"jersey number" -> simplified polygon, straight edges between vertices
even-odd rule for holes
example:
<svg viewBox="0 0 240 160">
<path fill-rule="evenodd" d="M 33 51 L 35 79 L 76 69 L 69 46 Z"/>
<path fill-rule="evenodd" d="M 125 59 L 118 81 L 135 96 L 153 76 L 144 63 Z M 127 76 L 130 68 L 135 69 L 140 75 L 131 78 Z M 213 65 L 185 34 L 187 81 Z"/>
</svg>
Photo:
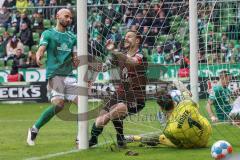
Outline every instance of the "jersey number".
<svg viewBox="0 0 240 160">
<path fill-rule="evenodd" d="M 190 117 L 188 119 L 188 123 L 191 129 L 193 126 L 194 126 L 198 128 L 200 130 L 202 130 L 202 126 L 197 122 Z"/>
</svg>

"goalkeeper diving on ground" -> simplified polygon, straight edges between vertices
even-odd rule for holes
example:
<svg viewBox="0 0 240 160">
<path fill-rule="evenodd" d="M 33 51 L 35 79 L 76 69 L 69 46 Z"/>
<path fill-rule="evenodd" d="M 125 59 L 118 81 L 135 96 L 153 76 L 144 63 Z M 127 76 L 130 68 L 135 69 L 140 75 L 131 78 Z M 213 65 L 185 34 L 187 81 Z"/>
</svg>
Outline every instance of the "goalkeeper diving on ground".
<svg viewBox="0 0 240 160">
<path fill-rule="evenodd" d="M 191 94 L 180 81 L 175 81 L 174 84 L 182 94 L 177 97 L 172 95 L 171 91 L 169 92 L 165 91 L 161 91 L 156 94 L 157 102 L 164 114 L 166 118 L 166 124 L 164 128 L 162 133 L 153 134 L 141 136 L 142 135 L 131 135 L 125 136 L 127 142 L 140 142 L 147 145 L 153 146 L 161 144 L 172 147 L 183 148 L 197 148 L 206 147 L 212 132 L 211 126 L 208 120 L 200 114 L 198 104 L 191 100 Z"/>
</svg>

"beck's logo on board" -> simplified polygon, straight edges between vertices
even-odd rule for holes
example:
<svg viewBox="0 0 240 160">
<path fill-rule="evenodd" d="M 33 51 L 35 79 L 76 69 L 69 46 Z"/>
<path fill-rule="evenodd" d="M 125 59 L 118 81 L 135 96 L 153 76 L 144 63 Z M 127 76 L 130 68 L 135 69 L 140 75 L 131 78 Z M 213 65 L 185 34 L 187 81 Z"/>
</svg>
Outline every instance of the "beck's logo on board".
<svg viewBox="0 0 240 160">
<path fill-rule="evenodd" d="M 2 85 L 0 85 L 0 101 L 32 101 L 43 102 L 47 101 L 46 92 L 46 83 L 31 83 L 25 84 L 11 85 L 9 82 L 8 84 Z"/>
<path fill-rule="evenodd" d="M 7 88 L 9 87 L 2 88 L 1 86 L 0 91 L 0 99 L 7 98 L 36 98 L 41 96 L 40 89 L 40 87 L 36 86 L 32 86 L 28 87 L 15 87 Z"/>
</svg>

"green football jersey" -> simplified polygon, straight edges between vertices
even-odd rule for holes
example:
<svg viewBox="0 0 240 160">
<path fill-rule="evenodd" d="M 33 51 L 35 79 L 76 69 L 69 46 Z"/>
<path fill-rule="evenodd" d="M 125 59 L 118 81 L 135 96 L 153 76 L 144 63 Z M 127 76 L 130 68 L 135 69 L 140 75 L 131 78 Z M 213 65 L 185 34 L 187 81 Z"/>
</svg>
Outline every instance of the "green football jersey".
<svg viewBox="0 0 240 160">
<path fill-rule="evenodd" d="M 57 75 L 62 76 L 71 76 L 72 74 L 73 69 L 72 60 L 72 55 L 74 51 L 75 53 L 76 47 L 76 37 L 73 33 L 68 31 L 62 32 L 57 31 L 56 28 L 52 28 L 47 30 L 42 33 L 39 46 L 43 46 L 42 45 L 46 46 L 47 55 L 46 66 L 46 78 L 48 79 L 53 77 Z"/>
<path fill-rule="evenodd" d="M 219 120 L 226 120 L 228 119 L 228 115 L 230 112 L 232 108 L 230 104 L 230 100 L 231 90 L 226 87 L 224 87 L 220 85 L 215 85 L 217 86 L 214 86 L 209 96 L 209 99 L 213 101 L 216 113 L 217 116 Z"/>
</svg>

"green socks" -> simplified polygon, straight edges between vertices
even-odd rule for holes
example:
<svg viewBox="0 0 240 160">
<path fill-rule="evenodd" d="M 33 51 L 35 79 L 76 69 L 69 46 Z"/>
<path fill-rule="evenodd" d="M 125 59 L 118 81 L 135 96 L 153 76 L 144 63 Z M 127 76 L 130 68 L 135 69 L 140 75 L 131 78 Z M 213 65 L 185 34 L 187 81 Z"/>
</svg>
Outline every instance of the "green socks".
<svg viewBox="0 0 240 160">
<path fill-rule="evenodd" d="M 34 125 L 37 129 L 39 129 L 43 126 L 56 114 L 56 110 L 57 106 L 51 106 L 47 108 L 41 115 Z"/>
</svg>

